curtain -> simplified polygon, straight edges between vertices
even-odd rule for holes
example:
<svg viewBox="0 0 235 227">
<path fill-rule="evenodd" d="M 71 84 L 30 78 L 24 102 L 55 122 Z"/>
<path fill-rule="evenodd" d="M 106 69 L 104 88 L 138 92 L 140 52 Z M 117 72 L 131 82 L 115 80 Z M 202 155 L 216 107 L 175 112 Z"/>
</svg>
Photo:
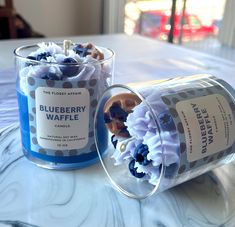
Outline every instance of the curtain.
<svg viewBox="0 0 235 227">
<path fill-rule="evenodd" d="M 235 1 L 233 0 L 227 0 L 225 6 L 224 14 L 223 18 L 219 32 L 219 36 L 218 37 L 219 41 L 223 44 L 231 47 L 235 47 L 235 15 L 234 11 L 235 7 Z"/>
<path fill-rule="evenodd" d="M 103 11 L 104 9 L 103 16 L 103 25 L 102 27 L 103 33 L 107 34 L 116 33 L 123 33 L 124 29 L 124 22 L 125 8 L 126 0 L 103 0 Z"/>
</svg>

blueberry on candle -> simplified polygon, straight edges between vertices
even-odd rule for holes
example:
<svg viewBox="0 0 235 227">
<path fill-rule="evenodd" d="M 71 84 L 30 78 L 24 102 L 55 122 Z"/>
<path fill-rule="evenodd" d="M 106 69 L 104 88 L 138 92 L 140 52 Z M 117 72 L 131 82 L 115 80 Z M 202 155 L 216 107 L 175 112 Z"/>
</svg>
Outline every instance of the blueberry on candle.
<svg viewBox="0 0 235 227">
<path fill-rule="evenodd" d="M 37 61 L 46 60 L 48 59 L 46 58 L 52 55 L 48 52 L 44 52 L 42 53 L 37 55 L 36 58 Z"/>
<path fill-rule="evenodd" d="M 111 133 L 121 137 L 125 137 L 126 138 L 130 137 L 130 134 L 128 130 L 126 125 L 123 123 L 127 121 L 128 114 L 133 112 L 133 108 L 141 102 L 140 98 L 137 96 L 133 94 L 129 93 L 121 93 L 121 94 L 111 97 L 106 103 L 104 107 L 104 113 L 107 113 L 110 117 L 112 121 L 108 123 L 106 123 L 106 125 L 108 129 Z"/>
<path fill-rule="evenodd" d="M 79 65 L 78 67 L 77 62 L 74 58 L 69 57 L 65 58 L 62 62 L 64 64 L 68 64 L 66 65 L 61 66 L 61 68 L 60 68 L 64 76 L 68 77 L 72 77 L 77 75 L 79 71 Z"/>
<path fill-rule="evenodd" d="M 85 57 L 87 54 L 88 48 L 84 47 L 80 44 L 79 44 L 73 48 L 73 50 L 77 55 L 78 53 L 81 57 Z"/>
<path fill-rule="evenodd" d="M 80 54 L 83 50 L 83 46 L 80 44 L 76 45 L 73 49 L 73 50 L 76 54 Z"/>
<path fill-rule="evenodd" d="M 115 136 L 114 134 L 111 138 L 111 141 L 115 149 L 116 149 L 118 141 L 116 137 Z"/>
<path fill-rule="evenodd" d="M 75 64 L 78 62 L 73 58 L 69 57 L 67 58 L 65 58 L 62 63 Z"/>
<path fill-rule="evenodd" d="M 169 111 L 165 111 L 160 114 L 159 115 L 160 125 L 161 125 L 163 129 L 170 131 L 171 131 L 176 129 L 173 119 L 169 113 L 167 112 Z"/>
<path fill-rule="evenodd" d="M 105 124 L 111 123 L 112 121 L 112 120 L 109 115 L 108 113 L 104 113 L 104 120 Z"/>
<path fill-rule="evenodd" d="M 34 60 L 36 60 L 36 57 L 32 56 L 28 56 L 27 59 Z"/>
<path fill-rule="evenodd" d="M 125 122 L 127 118 L 128 114 L 127 112 L 122 109 L 118 103 L 113 103 L 113 104 L 110 108 L 109 110 L 112 118 L 118 119 L 120 121 Z"/>
<path fill-rule="evenodd" d="M 145 166 L 147 165 L 152 161 L 147 159 L 148 152 L 149 154 L 148 146 L 144 144 L 143 145 L 142 143 L 138 145 L 135 150 L 134 153 L 133 158 L 134 156 L 135 161 L 139 163 L 139 164 Z"/>
<path fill-rule="evenodd" d="M 137 172 L 137 167 L 135 167 L 135 160 L 134 159 L 130 161 L 129 166 L 129 170 L 132 175 L 137 178 L 143 178 L 145 175 L 146 174 L 142 172 L 140 173 Z"/>
</svg>

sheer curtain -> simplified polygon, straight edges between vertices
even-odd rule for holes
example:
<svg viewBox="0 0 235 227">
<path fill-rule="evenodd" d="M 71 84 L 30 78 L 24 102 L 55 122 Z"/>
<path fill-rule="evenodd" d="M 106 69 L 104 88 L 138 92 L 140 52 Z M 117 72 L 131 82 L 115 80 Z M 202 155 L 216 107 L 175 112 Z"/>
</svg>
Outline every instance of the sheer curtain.
<svg viewBox="0 0 235 227">
<path fill-rule="evenodd" d="M 106 34 L 117 33 L 122 33 L 124 30 L 124 16 L 126 0 L 103 0 L 103 19 L 102 24 L 103 24 L 102 28 L 102 32 Z"/>
<path fill-rule="evenodd" d="M 219 32 L 219 36 L 218 37 L 219 41 L 223 44 L 231 47 L 235 47 L 235 12 L 234 14 L 235 6 L 235 1 L 233 0 L 227 0 L 225 6 L 224 14 L 223 18 Z"/>
</svg>

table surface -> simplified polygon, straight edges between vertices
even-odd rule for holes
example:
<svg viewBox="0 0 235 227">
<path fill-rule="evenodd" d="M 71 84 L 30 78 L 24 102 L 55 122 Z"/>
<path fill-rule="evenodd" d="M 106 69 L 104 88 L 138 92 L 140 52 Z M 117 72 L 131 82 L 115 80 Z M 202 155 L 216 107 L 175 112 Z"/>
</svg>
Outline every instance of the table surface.
<svg viewBox="0 0 235 227">
<path fill-rule="evenodd" d="M 136 227 L 143 226 L 174 227 L 183 226 L 190 227 L 235 226 L 235 163 L 231 163 L 164 192 L 143 200 L 136 200 L 128 198 L 113 189 L 100 164 L 98 163 L 88 168 L 72 171 L 57 171 L 40 168 L 30 162 L 23 156 L 20 144 L 20 135 L 18 123 L 17 107 L 15 91 L 15 77 L 13 69 L 14 65 L 13 51 L 16 47 L 41 41 L 36 39 L 25 39 L 12 41 L 0 41 L 0 171 L 0 226 L 64 226 L 68 227 L 73 226 L 127 226 Z M 225 60 L 185 49 L 181 47 L 152 40 L 138 36 L 119 35 L 70 37 L 74 42 L 86 42 L 91 41 L 97 45 L 111 47 L 116 53 L 115 83 L 124 83 L 157 79 L 201 73 L 208 73 L 222 78 L 235 87 L 235 64 Z M 64 38 L 52 38 L 60 42 Z"/>
</svg>

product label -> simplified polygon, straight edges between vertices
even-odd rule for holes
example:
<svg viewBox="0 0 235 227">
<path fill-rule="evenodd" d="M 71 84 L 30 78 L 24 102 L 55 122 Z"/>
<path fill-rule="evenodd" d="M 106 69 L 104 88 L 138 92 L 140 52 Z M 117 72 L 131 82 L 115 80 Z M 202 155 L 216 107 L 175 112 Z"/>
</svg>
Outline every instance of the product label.
<svg viewBox="0 0 235 227">
<path fill-rule="evenodd" d="M 232 146 L 234 137 L 234 123 L 233 114 L 231 110 L 230 106 L 226 99 L 220 94 L 214 94 L 205 96 L 181 101 L 176 104 L 176 109 L 183 125 L 186 143 L 187 153 L 187 161 L 192 162 L 226 149 L 231 146 Z"/>
<path fill-rule="evenodd" d="M 44 148 L 51 149 L 57 149 L 61 150 L 76 149 L 82 148 L 87 145 L 88 140 L 89 118 L 89 109 L 90 99 L 88 90 L 84 88 L 76 88 L 66 89 L 60 88 L 38 87 L 35 92 L 36 106 L 37 120 L 36 118 L 37 136 L 37 140 L 39 145 Z"/>
<path fill-rule="evenodd" d="M 226 158 L 231 158 L 231 154 L 235 153 L 235 143 L 234 139 L 235 131 L 235 116 L 234 89 L 228 85 L 225 81 L 214 78 L 202 78 L 187 86 L 184 85 L 184 89 L 182 89 L 162 95 L 162 100 L 168 108 L 176 127 L 179 144 L 179 154 L 180 160 L 179 165 L 178 174 L 183 174 L 187 172 L 201 167 L 213 162 L 217 162 Z"/>
</svg>

